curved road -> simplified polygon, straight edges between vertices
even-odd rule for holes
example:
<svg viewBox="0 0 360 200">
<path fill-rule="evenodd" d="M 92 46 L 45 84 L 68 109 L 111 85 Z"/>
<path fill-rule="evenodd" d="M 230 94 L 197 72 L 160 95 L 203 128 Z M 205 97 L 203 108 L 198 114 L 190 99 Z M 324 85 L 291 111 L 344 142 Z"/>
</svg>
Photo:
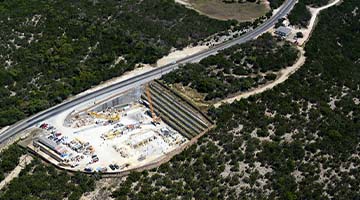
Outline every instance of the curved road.
<svg viewBox="0 0 360 200">
<path fill-rule="evenodd" d="M 26 129 L 50 117 L 60 113 L 73 107 L 80 104 L 100 96 L 115 92 L 121 89 L 134 87 L 159 78 L 163 75 L 175 69 L 181 64 L 195 62 L 212 55 L 216 54 L 217 52 L 235 45 L 244 43 L 259 36 L 273 27 L 278 20 L 288 14 L 296 3 L 296 0 L 286 0 L 283 5 L 279 8 L 277 13 L 261 25 L 245 34 L 235 39 L 223 43 L 203 51 L 179 60 L 175 63 L 165 65 L 144 73 L 138 75 L 131 78 L 90 93 L 78 97 L 64 102 L 21 121 L 11 126 L 0 135 L 0 144 L 8 140 L 13 136 Z"/>
</svg>

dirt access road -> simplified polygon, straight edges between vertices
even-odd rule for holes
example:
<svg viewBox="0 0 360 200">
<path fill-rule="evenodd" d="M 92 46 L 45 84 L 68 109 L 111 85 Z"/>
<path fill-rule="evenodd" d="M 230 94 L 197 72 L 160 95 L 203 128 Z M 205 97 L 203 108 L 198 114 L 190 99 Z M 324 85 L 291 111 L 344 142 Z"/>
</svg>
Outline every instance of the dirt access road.
<svg viewBox="0 0 360 200">
<path fill-rule="evenodd" d="M 247 98 L 254 95 L 261 93 L 267 90 L 271 89 L 277 85 L 284 82 L 304 64 L 306 60 L 304 47 L 306 43 L 309 39 L 316 25 L 317 17 L 320 12 L 321 11 L 337 4 L 341 2 L 341 0 L 335 0 L 330 3 L 322 7 L 316 8 L 309 8 L 312 14 L 312 17 L 307 28 L 305 29 L 299 29 L 295 31 L 302 31 L 304 36 L 300 42 L 299 40 L 299 44 L 298 48 L 300 52 L 300 56 L 296 63 L 295 64 L 280 71 L 280 76 L 278 76 L 276 80 L 270 83 L 262 85 L 254 89 L 226 99 L 220 101 L 214 104 L 216 108 L 220 106 L 225 103 L 231 103 L 235 101 L 235 100 L 239 100 L 243 98 Z"/>
<path fill-rule="evenodd" d="M 25 154 L 19 158 L 19 162 L 18 166 L 17 166 L 6 176 L 4 180 L 0 182 L 0 191 L 4 187 L 20 174 L 21 170 L 25 168 L 33 159 L 34 158 L 29 155 Z"/>
</svg>

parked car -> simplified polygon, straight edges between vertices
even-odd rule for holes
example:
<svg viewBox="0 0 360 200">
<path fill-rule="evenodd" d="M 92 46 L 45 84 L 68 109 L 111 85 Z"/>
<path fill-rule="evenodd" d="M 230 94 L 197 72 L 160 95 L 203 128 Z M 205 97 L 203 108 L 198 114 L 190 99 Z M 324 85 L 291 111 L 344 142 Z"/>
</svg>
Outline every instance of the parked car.
<svg viewBox="0 0 360 200">
<path fill-rule="evenodd" d="M 116 164 L 113 165 L 115 169 L 119 169 L 119 166 Z"/>
<path fill-rule="evenodd" d="M 83 170 L 86 172 L 92 172 L 94 170 L 92 168 L 88 167 L 87 167 Z"/>
</svg>

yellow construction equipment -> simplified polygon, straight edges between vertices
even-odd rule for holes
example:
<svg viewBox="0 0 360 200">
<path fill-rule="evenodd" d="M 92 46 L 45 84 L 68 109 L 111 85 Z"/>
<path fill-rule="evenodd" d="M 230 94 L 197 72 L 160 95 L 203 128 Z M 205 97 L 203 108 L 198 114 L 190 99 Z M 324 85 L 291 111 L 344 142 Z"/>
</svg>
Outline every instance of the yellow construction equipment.
<svg viewBox="0 0 360 200">
<path fill-rule="evenodd" d="M 112 116 L 109 118 L 113 121 L 119 121 L 120 119 L 120 118 L 119 114 L 117 114 Z"/>
<path fill-rule="evenodd" d="M 100 114 L 96 112 L 88 112 L 88 114 L 96 118 L 100 118 L 108 120 L 117 121 L 121 120 L 120 119 L 120 118 L 119 114 L 114 114 L 110 116 L 107 116 L 103 114 Z"/>
<path fill-rule="evenodd" d="M 103 135 L 103 138 L 107 140 L 110 139 L 112 139 L 121 134 L 122 133 L 118 130 L 114 130 L 116 131 L 111 131 Z"/>
<path fill-rule="evenodd" d="M 160 118 L 155 115 L 157 114 L 155 114 L 151 98 L 151 92 L 150 94 L 149 84 L 146 84 L 146 92 L 148 100 L 151 113 L 153 121 L 152 121 L 154 124 L 155 125 L 160 123 Z"/>
</svg>

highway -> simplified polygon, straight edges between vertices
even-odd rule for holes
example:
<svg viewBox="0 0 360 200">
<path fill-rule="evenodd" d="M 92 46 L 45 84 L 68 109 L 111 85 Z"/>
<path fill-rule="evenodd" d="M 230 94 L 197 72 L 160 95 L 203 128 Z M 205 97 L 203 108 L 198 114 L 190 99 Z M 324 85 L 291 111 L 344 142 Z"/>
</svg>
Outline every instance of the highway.
<svg viewBox="0 0 360 200">
<path fill-rule="evenodd" d="M 272 28 L 279 19 L 287 15 L 291 11 L 297 0 L 286 0 L 282 6 L 278 10 L 276 14 L 256 28 L 237 38 L 228 41 L 203 51 L 179 60 L 175 63 L 165 65 L 135 76 L 120 82 L 92 92 L 64 102 L 39 113 L 18 122 L 11 126 L 0 135 L 0 144 L 6 141 L 20 132 L 46 119 L 87 101 L 104 95 L 113 93 L 126 88 L 132 88 L 150 81 L 159 78 L 164 74 L 168 73 L 177 68 L 182 64 L 196 62 L 211 55 L 217 54 L 217 52 L 235 45 L 244 43 L 253 39 Z"/>
</svg>

